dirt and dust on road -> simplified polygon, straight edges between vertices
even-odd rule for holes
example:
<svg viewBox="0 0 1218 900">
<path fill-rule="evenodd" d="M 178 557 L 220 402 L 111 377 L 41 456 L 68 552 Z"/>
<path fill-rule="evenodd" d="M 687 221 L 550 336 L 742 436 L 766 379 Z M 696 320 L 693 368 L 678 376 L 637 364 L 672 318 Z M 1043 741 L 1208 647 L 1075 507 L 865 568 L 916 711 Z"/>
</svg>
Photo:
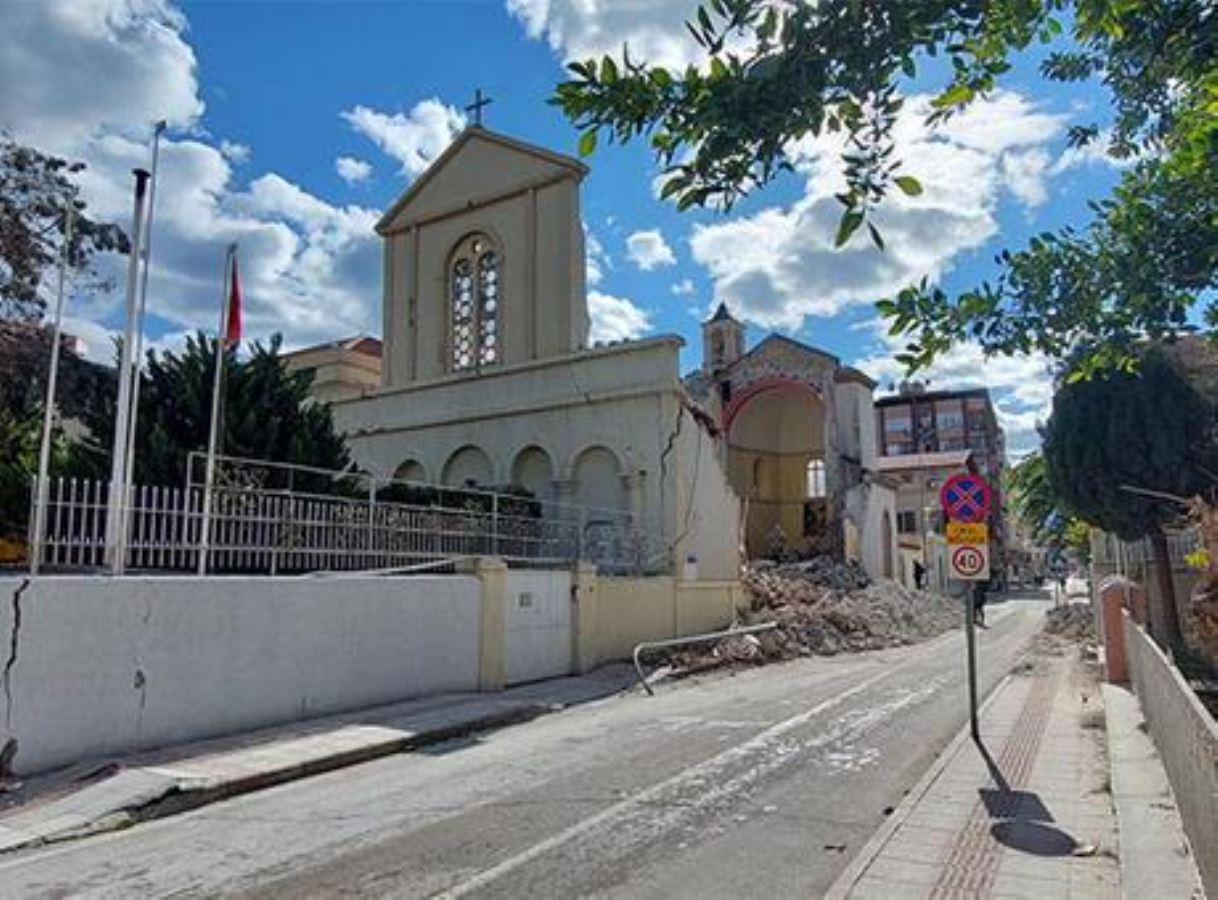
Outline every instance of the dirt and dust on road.
<svg viewBox="0 0 1218 900">
<path fill-rule="evenodd" d="M 666 659 L 674 674 L 686 674 L 726 665 L 745 666 L 815 655 L 831 655 L 910 644 L 933 637 L 962 624 L 963 607 L 959 599 L 908 589 L 890 579 L 873 580 L 856 564 L 838 562 L 828 557 L 817 557 L 806 561 L 786 563 L 752 562 L 741 580 L 750 601 L 737 624 L 744 625 L 778 622 L 776 630 L 726 639 L 713 646 L 672 651 Z"/>
</svg>

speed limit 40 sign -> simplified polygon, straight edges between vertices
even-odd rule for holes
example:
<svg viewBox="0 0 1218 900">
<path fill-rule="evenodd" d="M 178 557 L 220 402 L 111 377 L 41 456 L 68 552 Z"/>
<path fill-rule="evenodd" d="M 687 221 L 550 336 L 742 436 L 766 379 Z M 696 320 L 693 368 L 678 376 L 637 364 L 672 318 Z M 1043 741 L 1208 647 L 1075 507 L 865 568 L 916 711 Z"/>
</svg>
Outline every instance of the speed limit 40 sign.
<svg viewBox="0 0 1218 900">
<path fill-rule="evenodd" d="M 952 577 L 959 580 L 972 581 L 982 581 L 990 579 L 989 552 L 988 542 L 976 544 L 958 544 L 949 546 L 950 567 Z"/>
</svg>

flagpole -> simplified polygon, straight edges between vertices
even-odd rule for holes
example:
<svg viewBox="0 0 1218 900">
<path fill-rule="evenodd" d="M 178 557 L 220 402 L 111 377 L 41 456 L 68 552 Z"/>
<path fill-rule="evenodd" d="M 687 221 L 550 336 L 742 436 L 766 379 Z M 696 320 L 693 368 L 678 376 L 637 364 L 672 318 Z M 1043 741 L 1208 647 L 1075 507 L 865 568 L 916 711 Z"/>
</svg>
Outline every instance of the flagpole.
<svg viewBox="0 0 1218 900">
<path fill-rule="evenodd" d="M 124 520 L 123 509 L 129 500 L 125 486 L 127 439 L 130 410 L 130 371 L 134 346 L 135 314 L 139 280 L 139 265 L 142 249 L 144 204 L 149 172 L 138 168 L 132 171 L 135 178 L 133 224 L 133 245 L 130 252 L 126 298 L 126 322 L 118 374 L 118 395 L 105 535 L 108 559 L 112 574 L 122 574 L 125 564 L 124 537 L 121 526 Z"/>
<path fill-rule="evenodd" d="M 137 313 L 137 322 L 130 391 L 130 412 L 126 440 L 126 466 L 124 476 L 124 490 L 129 492 L 132 482 L 141 384 L 140 373 L 143 355 L 143 340 L 150 262 L 152 233 L 159 162 L 159 145 L 161 136 L 168 124 L 163 119 L 154 126 L 151 168 L 149 183 L 147 211 L 144 224 L 143 253 L 143 263 Z M 129 527 L 130 510 L 125 506 L 121 509 L 122 517 L 120 532 L 124 549 L 129 538 Z"/>
<path fill-rule="evenodd" d="M 233 242 L 227 249 L 223 270 L 220 295 L 221 302 L 220 321 L 216 342 L 215 369 L 207 454 L 206 459 L 200 535 L 200 549 L 198 563 L 198 575 L 206 575 L 210 543 L 211 509 L 216 456 L 221 425 L 220 417 L 223 388 L 224 356 L 227 338 L 232 269 L 236 260 L 237 244 Z"/>
<path fill-rule="evenodd" d="M 45 536 L 49 465 L 62 333 L 62 315 L 64 300 L 67 268 L 73 232 L 75 209 L 73 202 L 69 199 L 64 212 L 64 234 L 59 263 L 58 280 L 50 364 L 46 392 L 37 478 L 35 486 L 36 494 L 30 560 L 30 574 L 37 575 L 40 569 Z"/>
</svg>

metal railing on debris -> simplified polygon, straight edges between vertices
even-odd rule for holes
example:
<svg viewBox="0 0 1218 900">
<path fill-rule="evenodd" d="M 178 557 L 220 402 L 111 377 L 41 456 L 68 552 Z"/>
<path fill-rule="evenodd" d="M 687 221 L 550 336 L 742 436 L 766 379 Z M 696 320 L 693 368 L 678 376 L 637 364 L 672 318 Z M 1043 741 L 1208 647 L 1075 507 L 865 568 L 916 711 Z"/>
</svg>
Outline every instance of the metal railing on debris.
<svg viewBox="0 0 1218 900">
<path fill-rule="evenodd" d="M 339 472 L 224 457 L 212 495 L 204 543 L 204 486 L 188 480 L 184 488 L 136 484 L 127 498 L 126 569 L 148 571 L 198 571 L 201 548 L 207 546 L 207 572 L 280 575 L 328 571 L 383 570 L 481 555 L 498 555 L 513 565 L 553 566 L 588 560 L 610 573 L 641 574 L 660 565 L 657 546 L 628 511 L 559 503 L 527 495 L 376 478 L 362 473 Z M 60 477 L 49 484 L 45 534 L 30 536 L 31 553 L 39 553 L 44 571 L 94 570 L 107 564 L 107 482 Z"/>
</svg>

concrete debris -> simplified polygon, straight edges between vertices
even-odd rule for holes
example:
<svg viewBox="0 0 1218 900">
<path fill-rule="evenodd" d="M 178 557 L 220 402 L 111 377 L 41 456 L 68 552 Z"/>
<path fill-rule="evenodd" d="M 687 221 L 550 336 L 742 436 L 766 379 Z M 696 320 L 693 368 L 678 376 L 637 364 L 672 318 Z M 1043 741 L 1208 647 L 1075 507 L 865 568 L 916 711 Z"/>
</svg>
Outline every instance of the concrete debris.
<svg viewBox="0 0 1218 900">
<path fill-rule="evenodd" d="M 1072 603 L 1051 608 L 1046 615 L 1045 632 L 1068 639 L 1081 641 L 1095 639 L 1094 616 L 1090 605 L 1085 603 Z"/>
<path fill-rule="evenodd" d="M 777 563 L 767 560 L 759 560 L 752 564 L 746 577 L 746 582 L 751 580 L 764 587 L 768 581 L 796 580 L 810 583 L 817 586 L 839 590 L 855 590 L 865 588 L 871 583 L 871 579 L 862 567 L 854 562 L 842 562 L 828 556 L 818 556 L 807 560 L 795 562 Z"/>
<path fill-rule="evenodd" d="M 777 630 L 725 639 L 714 646 L 672 651 L 667 658 L 675 674 L 688 673 L 727 664 L 749 665 L 813 655 L 833 655 L 915 643 L 956 627 L 962 623 L 963 609 L 960 600 L 911 590 L 889 580 L 872 581 L 858 566 L 820 557 L 805 562 L 778 564 L 763 562 L 750 567 L 742 580 L 751 602 L 741 617 L 741 626 L 777 620 Z"/>
</svg>

